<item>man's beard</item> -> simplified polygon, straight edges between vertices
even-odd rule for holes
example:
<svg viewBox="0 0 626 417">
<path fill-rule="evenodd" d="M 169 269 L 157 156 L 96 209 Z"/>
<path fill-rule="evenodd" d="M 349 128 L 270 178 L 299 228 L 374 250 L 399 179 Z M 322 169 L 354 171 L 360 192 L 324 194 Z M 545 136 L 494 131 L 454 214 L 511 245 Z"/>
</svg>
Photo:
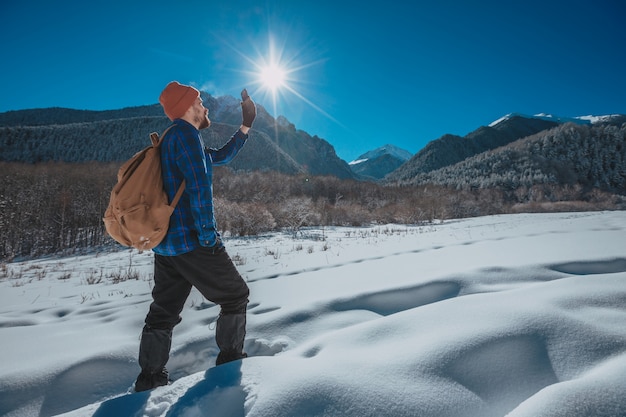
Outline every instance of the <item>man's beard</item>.
<svg viewBox="0 0 626 417">
<path fill-rule="evenodd" d="M 209 127 L 211 123 L 210 119 L 208 117 L 208 110 L 204 109 L 202 111 L 198 109 L 192 114 L 194 125 L 197 126 L 198 130 L 201 130 Z"/>
<path fill-rule="evenodd" d="M 201 130 L 209 127 L 211 123 L 211 122 L 207 115 L 203 115 L 203 117 L 199 117 L 198 120 L 199 129 L 197 130 Z"/>
</svg>

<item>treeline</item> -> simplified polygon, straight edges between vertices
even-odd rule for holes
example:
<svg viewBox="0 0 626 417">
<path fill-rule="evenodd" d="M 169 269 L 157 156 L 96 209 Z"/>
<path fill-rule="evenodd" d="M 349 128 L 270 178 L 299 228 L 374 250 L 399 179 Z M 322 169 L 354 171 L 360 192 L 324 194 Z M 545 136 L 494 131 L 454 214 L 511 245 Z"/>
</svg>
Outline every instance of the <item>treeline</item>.
<svg viewBox="0 0 626 417">
<path fill-rule="evenodd" d="M 509 190 L 500 188 L 478 189 L 460 189 L 438 185 L 406 186 L 385 186 L 375 183 L 341 179 L 331 176 L 288 175 L 275 172 L 235 172 L 228 168 L 217 168 L 214 177 L 216 215 L 221 233 L 233 235 L 251 235 L 278 229 L 287 229 L 295 233 L 306 226 L 358 226 L 376 223 L 421 224 L 446 219 L 522 211 L 550 211 L 614 209 L 626 209 L 623 197 L 578 184 L 573 185 L 541 184 Z M 54 253 L 70 253 L 86 248 L 117 245 L 106 235 L 102 220 L 120 163 L 51 163 L 29 164 L 0 162 L 0 260 L 7 261 L 19 258 L 41 256 Z"/>
<path fill-rule="evenodd" d="M 118 164 L 69 164 L 65 163 L 25 164 L 0 162 L 1 181 L 0 188 L 0 258 L 5 260 L 23 256 L 32 257 L 89 247 L 94 247 L 110 243 L 104 235 L 101 225 L 103 213 L 108 203 L 110 191 L 115 181 Z"/>
</svg>

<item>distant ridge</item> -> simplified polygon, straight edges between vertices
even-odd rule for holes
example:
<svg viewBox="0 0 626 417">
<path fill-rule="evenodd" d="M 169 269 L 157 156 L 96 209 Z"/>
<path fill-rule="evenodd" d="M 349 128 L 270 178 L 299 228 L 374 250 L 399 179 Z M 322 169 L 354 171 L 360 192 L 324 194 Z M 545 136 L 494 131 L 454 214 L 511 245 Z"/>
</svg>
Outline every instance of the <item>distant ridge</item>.
<svg viewBox="0 0 626 417">
<path fill-rule="evenodd" d="M 115 110 L 81 110 L 58 107 L 11 111 L 0 113 L 0 126 L 33 126 L 58 125 L 76 123 L 82 123 L 140 117 L 163 116 L 161 105 L 155 104 L 151 105 L 131 107 Z"/>
</svg>

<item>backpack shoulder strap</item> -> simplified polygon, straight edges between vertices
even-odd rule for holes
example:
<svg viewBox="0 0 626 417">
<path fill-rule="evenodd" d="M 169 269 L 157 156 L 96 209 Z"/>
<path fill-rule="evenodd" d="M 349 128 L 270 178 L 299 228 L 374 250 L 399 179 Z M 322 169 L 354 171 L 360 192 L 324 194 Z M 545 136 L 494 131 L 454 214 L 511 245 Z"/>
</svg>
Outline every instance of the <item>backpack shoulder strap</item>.
<svg viewBox="0 0 626 417">
<path fill-rule="evenodd" d="M 166 134 L 175 124 L 171 124 L 160 136 L 155 132 L 151 133 L 150 136 L 152 143 L 153 147 L 159 147 L 163 139 Z M 177 205 L 184 191 L 187 181 L 183 180 L 176 193 L 170 205 L 173 209 Z"/>
<path fill-rule="evenodd" d="M 152 132 L 150 135 L 151 143 L 152 141 L 152 146 L 156 148 L 156 147 L 160 146 L 161 143 L 163 139 L 169 130 L 173 127 L 174 127 L 174 124 L 172 124 L 160 135 L 156 132 Z"/>
<path fill-rule="evenodd" d="M 184 179 L 183 181 L 179 187 L 170 205 L 173 209 L 177 205 L 184 191 L 186 185 L 186 181 Z"/>
</svg>

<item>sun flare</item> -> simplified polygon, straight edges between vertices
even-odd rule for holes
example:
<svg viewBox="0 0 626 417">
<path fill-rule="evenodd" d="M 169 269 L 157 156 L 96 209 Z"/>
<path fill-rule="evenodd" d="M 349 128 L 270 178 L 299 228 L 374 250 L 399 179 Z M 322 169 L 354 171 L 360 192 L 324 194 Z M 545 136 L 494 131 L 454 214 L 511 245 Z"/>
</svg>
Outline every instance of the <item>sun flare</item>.
<svg viewBox="0 0 626 417">
<path fill-rule="evenodd" d="M 271 33 L 268 37 L 268 43 L 266 47 L 256 45 L 257 54 L 256 58 L 233 48 L 239 54 L 249 63 L 251 68 L 242 72 L 246 74 L 251 85 L 249 91 L 252 97 L 256 97 L 259 102 L 269 99 L 274 114 L 279 114 L 279 103 L 294 98 L 302 101 L 329 119 L 340 125 L 343 125 L 313 101 L 309 95 L 304 89 L 306 85 L 314 85 L 316 81 L 310 80 L 308 70 L 325 62 L 324 58 L 308 60 L 305 58 L 311 53 L 306 49 L 299 49 L 288 51 L 285 44 L 277 45 Z"/>
</svg>

